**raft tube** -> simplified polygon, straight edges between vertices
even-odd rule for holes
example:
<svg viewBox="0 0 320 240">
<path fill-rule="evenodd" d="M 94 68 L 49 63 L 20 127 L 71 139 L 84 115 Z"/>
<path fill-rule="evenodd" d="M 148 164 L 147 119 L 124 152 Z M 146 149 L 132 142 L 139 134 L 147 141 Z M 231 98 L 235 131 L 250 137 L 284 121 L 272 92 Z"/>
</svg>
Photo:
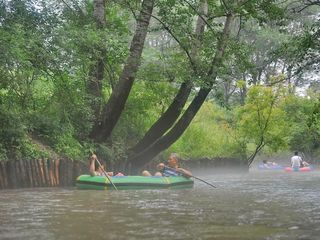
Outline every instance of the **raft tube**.
<svg viewBox="0 0 320 240">
<path fill-rule="evenodd" d="M 286 167 L 284 170 L 287 172 L 308 172 L 312 170 L 314 169 L 311 167 L 294 168 L 290 167 Z"/>
<path fill-rule="evenodd" d="M 179 189 L 192 188 L 194 183 L 192 179 L 181 176 L 162 177 L 154 176 L 147 177 L 143 176 L 113 176 L 115 177 L 110 177 L 112 182 L 118 190 L 128 190 L 151 189 Z M 76 187 L 79 189 L 109 190 L 115 190 L 113 186 L 110 182 L 107 177 L 103 176 L 95 176 L 93 177 L 89 175 L 82 175 L 77 178 L 76 183 Z"/>
<path fill-rule="evenodd" d="M 267 167 L 263 164 L 259 164 L 258 167 L 259 170 L 283 170 L 284 168 L 283 166 L 279 165 L 272 165 Z"/>
</svg>

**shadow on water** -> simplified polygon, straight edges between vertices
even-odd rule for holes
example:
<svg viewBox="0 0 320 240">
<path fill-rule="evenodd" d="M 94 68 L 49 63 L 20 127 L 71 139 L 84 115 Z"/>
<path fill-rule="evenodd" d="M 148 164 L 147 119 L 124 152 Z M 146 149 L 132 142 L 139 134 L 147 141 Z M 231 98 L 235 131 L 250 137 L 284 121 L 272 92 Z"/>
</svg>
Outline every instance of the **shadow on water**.
<svg viewBox="0 0 320 240">
<path fill-rule="evenodd" d="M 221 240 L 278 239 L 319 239 L 320 231 L 319 180 L 320 172 L 316 171 L 307 173 L 265 172 L 258 171 L 242 172 L 215 170 L 204 171 L 194 170 L 194 175 L 214 184 L 219 188 L 213 188 L 197 180 L 193 189 L 181 190 L 100 191 L 87 191 L 83 190 L 55 188 L 31 189 L 4 191 L 0 191 L 0 239 L 152 239 L 217 239 Z"/>
</svg>

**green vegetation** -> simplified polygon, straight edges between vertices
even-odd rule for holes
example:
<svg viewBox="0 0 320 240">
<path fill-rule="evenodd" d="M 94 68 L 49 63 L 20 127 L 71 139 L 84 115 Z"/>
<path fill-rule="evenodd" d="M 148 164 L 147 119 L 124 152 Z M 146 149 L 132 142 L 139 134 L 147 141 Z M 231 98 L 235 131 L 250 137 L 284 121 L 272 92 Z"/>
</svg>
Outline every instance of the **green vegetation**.
<svg viewBox="0 0 320 240">
<path fill-rule="evenodd" d="M 320 99 L 317 72 L 319 68 L 319 21 L 315 21 L 319 3 L 288 1 L 281 3 L 271 0 L 256 0 L 230 4 L 227 0 L 222 6 L 220 1 L 173 1 L 169 0 L 119 1 L 54 1 L 6 0 L 0 2 L 0 160 L 47 158 L 56 154 L 76 160 L 85 160 L 91 150 L 115 164 L 129 163 L 138 167 L 169 152 L 178 152 L 184 159 L 207 158 L 237 158 L 249 165 L 258 154 L 295 150 L 302 151 L 312 159 L 320 156 Z"/>
</svg>

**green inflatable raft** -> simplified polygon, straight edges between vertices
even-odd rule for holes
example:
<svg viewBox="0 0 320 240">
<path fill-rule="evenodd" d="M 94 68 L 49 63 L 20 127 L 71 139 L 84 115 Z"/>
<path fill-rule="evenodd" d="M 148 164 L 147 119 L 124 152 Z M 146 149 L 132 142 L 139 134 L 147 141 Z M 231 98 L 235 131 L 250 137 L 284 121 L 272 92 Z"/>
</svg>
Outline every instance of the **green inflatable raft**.
<svg viewBox="0 0 320 240">
<path fill-rule="evenodd" d="M 194 183 L 192 179 L 181 176 L 163 177 L 153 176 L 149 177 L 141 176 L 115 176 L 110 178 L 112 182 L 118 190 L 127 190 L 150 189 L 179 189 L 192 188 Z M 77 178 L 76 183 L 76 187 L 79 189 L 109 190 L 115 190 L 113 186 L 110 182 L 107 177 L 101 176 L 95 176 L 93 177 L 89 175 L 82 175 Z"/>
</svg>

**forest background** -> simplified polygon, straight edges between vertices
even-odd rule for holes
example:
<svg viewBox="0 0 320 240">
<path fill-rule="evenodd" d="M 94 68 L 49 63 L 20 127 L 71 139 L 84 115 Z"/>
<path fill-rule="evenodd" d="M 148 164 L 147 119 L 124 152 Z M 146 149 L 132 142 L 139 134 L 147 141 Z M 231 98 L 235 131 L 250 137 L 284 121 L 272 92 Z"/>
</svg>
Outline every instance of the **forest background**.
<svg viewBox="0 0 320 240">
<path fill-rule="evenodd" d="M 46 1 L 36 0 L 0 0 L 0 161 L 44 159 L 59 155 L 72 160 L 86 161 L 91 152 L 96 152 L 99 158 L 106 160 L 115 167 L 128 166 L 139 169 L 152 161 L 164 160 L 169 152 L 177 152 L 184 159 L 234 159 L 244 165 L 250 165 L 259 154 L 268 155 L 296 150 L 304 153 L 307 158 L 316 161 L 320 156 L 320 132 L 319 37 L 320 1 L 314 0 L 249 0 L 142 0 L 95 0 L 91 1 L 77 0 Z"/>
</svg>

